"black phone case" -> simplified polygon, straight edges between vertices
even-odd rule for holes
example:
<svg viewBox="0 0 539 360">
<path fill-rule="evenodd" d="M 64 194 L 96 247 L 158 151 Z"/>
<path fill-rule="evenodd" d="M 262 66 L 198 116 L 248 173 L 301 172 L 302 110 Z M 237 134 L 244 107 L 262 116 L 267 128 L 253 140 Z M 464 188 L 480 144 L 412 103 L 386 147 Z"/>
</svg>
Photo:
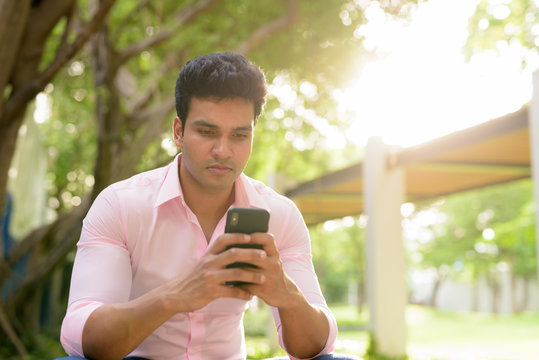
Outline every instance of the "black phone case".
<svg viewBox="0 0 539 360">
<path fill-rule="evenodd" d="M 263 209 L 247 208 L 231 208 L 227 214 L 227 219 L 225 229 L 225 233 L 238 233 L 251 234 L 255 232 L 267 232 L 269 223 L 269 212 Z M 262 245 L 258 244 L 235 244 L 227 247 L 227 249 L 234 247 L 247 248 L 255 248 L 262 249 Z M 248 267 L 257 267 L 249 263 L 237 262 L 226 266 L 227 268 Z M 248 283 L 240 281 L 230 281 L 225 284 L 234 286 L 248 284 Z"/>
<path fill-rule="evenodd" d="M 239 233 L 250 234 L 256 232 L 260 232 L 264 233 L 268 231 L 269 217 L 269 212 L 263 209 L 249 208 L 231 208 L 227 214 L 227 219 L 225 229 L 225 233 Z"/>
</svg>

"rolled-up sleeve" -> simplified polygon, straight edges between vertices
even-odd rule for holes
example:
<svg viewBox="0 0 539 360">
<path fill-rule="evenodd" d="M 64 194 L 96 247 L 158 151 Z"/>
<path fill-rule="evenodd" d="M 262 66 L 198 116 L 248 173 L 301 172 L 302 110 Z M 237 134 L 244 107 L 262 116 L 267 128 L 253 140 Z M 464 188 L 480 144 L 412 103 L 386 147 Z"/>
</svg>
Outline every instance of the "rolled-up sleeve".
<svg viewBox="0 0 539 360">
<path fill-rule="evenodd" d="M 73 268 L 67 312 L 62 323 L 61 334 L 61 342 L 66 352 L 70 355 L 83 357 L 82 342 L 82 336 L 85 323 L 92 312 L 105 303 L 124 302 L 129 300 L 132 278 L 131 264 L 129 253 L 126 249 L 124 231 L 122 230 L 121 207 L 113 190 L 109 187 L 97 197 L 84 220 Z"/>
<path fill-rule="evenodd" d="M 284 270 L 300 289 L 309 303 L 322 311 L 326 316 L 329 326 L 329 334 L 325 346 L 317 356 L 330 353 L 334 348 L 334 344 L 338 334 L 338 330 L 336 321 L 324 298 L 312 263 L 312 259 L 309 234 L 306 226 L 299 212 L 296 207 L 292 205 L 290 210 L 285 217 L 280 222 L 283 226 L 283 232 L 280 232 L 281 239 L 277 239 L 280 255 Z M 279 336 L 280 345 L 286 350 L 282 337 L 282 330 L 279 316 L 278 309 L 272 307 L 272 312 Z M 292 360 L 294 358 L 289 355 Z"/>
</svg>

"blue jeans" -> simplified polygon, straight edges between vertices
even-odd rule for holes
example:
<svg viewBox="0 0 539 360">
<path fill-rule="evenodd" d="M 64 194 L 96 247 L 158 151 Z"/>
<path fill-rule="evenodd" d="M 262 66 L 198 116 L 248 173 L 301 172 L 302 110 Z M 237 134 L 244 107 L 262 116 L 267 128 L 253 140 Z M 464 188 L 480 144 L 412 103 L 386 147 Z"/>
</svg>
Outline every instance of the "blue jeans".
<svg viewBox="0 0 539 360">
<path fill-rule="evenodd" d="M 83 358 L 75 356 L 64 356 L 66 357 L 62 357 L 54 359 L 55 360 L 88 360 L 85 358 Z M 138 357 L 127 357 L 122 360 L 149 360 L 144 358 Z"/>
<path fill-rule="evenodd" d="M 360 360 L 360 358 L 355 356 L 344 354 L 331 354 L 327 355 L 322 355 L 312 360 Z M 67 356 L 65 357 L 58 358 L 54 360 L 84 360 L 86 359 L 74 356 Z M 128 357 L 123 360 L 148 360 L 143 358 L 137 357 Z M 276 357 L 266 360 L 288 360 L 288 357 Z"/>
<path fill-rule="evenodd" d="M 359 357 L 347 354 L 337 354 L 339 353 L 335 354 L 322 355 L 311 360 L 362 360 Z M 286 357 L 276 357 L 269 359 L 265 359 L 268 360 L 288 360 L 289 358 L 285 356 Z"/>
</svg>

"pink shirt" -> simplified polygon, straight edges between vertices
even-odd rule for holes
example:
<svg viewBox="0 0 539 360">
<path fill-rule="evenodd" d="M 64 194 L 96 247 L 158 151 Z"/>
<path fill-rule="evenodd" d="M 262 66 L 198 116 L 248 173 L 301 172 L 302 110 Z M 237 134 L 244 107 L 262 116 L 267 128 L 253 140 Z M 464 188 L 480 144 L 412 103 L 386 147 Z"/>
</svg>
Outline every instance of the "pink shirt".
<svg viewBox="0 0 539 360">
<path fill-rule="evenodd" d="M 189 274 L 208 248 L 208 244 L 196 217 L 185 203 L 178 177 L 179 154 L 169 166 L 142 173 L 109 186 L 98 196 L 84 220 L 73 270 L 68 309 L 62 325 L 61 342 L 68 355 L 83 356 L 81 343 L 83 327 L 90 314 L 104 303 L 127 302 L 174 278 L 181 278 Z M 156 359 L 245 359 L 246 355 L 242 318 L 247 306 L 247 301 L 229 298 L 221 298 L 194 312 L 177 314 L 161 326 L 140 344 L 130 355 Z M 336 322 L 323 297 L 312 264 L 308 232 L 301 215 L 292 201 L 278 194 L 265 185 L 242 174 L 235 184 L 236 198 L 233 206 L 264 208 L 270 210 L 269 232 L 274 234 L 285 272 L 294 280 L 310 303 L 318 307 L 326 314 L 330 327 L 330 333 L 321 355 L 330 352 L 337 335 Z M 211 238 L 210 243 L 224 232 L 225 216 L 218 224 Z M 277 309 L 271 308 L 282 346 L 283 347 L 280 321 Z"/>
</svg>

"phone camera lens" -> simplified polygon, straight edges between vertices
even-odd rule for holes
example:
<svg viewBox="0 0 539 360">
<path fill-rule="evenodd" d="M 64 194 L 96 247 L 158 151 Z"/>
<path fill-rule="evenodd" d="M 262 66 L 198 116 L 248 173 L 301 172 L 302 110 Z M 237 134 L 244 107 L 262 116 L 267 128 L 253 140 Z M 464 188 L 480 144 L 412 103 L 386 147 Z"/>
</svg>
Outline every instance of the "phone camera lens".
<svg viewBox="0 0 539 360">
<path fill-rule="evenodd" d="M 231 224 L 232 226 L 236 226 L 238 224 L 239 220 L 239 214 L 237 213 L 232 213 L 231 220 Z"/>
</svg>

